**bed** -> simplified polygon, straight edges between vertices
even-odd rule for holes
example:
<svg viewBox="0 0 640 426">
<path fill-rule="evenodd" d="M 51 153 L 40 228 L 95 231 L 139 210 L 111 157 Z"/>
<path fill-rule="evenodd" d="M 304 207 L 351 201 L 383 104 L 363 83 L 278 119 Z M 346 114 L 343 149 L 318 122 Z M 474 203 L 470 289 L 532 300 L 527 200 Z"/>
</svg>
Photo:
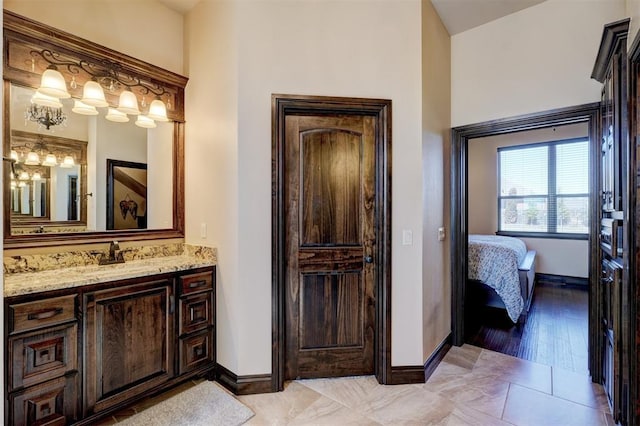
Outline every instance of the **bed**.
<svg viewBox="0 0 640 426">
<path fill-rule="evenodd" d="M 528 250 L 524 242 L 516 238 L 503 236 L 470 234 L 468 240 L 468 289 L 467 293 L 470 297 L 469 303 L 481 303 L 485 305 L 505 309 L 510 319 L 515 323 L 524 322 L 530 306 L 534 287 L 536 251 Z"/>
</svg>

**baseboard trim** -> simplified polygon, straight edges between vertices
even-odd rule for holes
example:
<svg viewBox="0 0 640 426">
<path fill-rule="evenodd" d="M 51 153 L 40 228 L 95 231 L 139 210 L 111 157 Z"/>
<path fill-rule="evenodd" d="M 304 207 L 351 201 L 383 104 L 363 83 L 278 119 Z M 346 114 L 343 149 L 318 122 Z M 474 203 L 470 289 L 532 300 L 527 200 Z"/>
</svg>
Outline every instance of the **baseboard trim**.
<svg viewBox="0 0 640 426">
<path fill-rule="evenodd" d="M 428 380 L 442 360 L 451 348 L 452 344 L 452 334 L 450 333 L 439 345 L 429 358 L 425 362 L 423 371 L 424 375 L 425 381 Z"/>
<path fill-rule="evenodd" d="M 572 285 L 586 287 L 589 285 L 588 278 L 566 276 L 551 274 L 540 273 L 536 273 L 535 278 L 536 282 L 541 280 L 549 282 L 558 283 L 566 285 Z"/>
<path fill-rule="evenodd" d="M 220 364 L 217 364 L 216 371 L 216 380 L 222 385 L 236 395 L 243 395 L 264 393 L 268 393 L 272 392 L 272 379 L 271 374 L 238 376 Z"/>
<path fill-rule="evenodd" d="M 423 367 L 420 365 L 413 365 L 411 366 L 391 366 L 391 380 L 385 384 L 392 385 L 425 383 L 425 379 Z"/>
</svg>

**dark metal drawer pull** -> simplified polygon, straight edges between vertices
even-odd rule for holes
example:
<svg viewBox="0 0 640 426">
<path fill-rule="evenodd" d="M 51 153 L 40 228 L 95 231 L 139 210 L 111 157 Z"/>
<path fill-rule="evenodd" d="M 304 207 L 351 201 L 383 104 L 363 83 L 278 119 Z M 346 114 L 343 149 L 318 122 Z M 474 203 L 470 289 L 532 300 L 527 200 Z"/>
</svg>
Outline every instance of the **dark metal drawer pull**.
<svg viewBox="0 0 640 426">
<path fill-rule="evenodd" d="M 198 280 L 200 281 L 196 281 L 189 283 L 189 288 L 193 289 L 194 288 L 199 287 L 206 284 L 208 282 L 205 280 Z"/>
<path fill-rule="evenodd" d="M 204 354 L 204 348 L 201 346 L 197 346 L 195 347 L 194 348 L 194 354 L 195 358 L 199 358 L 203 356 Z"/>
<path fill-rule="evenodd" d="M 50 318 L 60 314 L 63 312 L 63 308 L 56 308 L 54 309 L 42 311 L 36 313 L 32 313 L 28 314 L 27 319 L 30 320 L 41 320 Z"/>
</svg>

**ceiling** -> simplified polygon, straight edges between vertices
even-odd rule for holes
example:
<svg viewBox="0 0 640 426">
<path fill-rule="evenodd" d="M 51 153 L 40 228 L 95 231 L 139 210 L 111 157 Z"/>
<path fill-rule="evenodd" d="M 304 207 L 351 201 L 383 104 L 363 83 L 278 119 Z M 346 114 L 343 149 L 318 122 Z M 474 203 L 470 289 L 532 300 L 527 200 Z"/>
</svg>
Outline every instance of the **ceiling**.
<svg viewBox="0 0 640 426">
<path fill-rule="evenodd" d="M 451 36 L 518 11 L 540 3 L 546 0 L 431 0 L 432 3 L 448 31 Z M 184 14 L 193 8 L 200 0 L 156 0 L 158 1 L 171 9 Z"/>
<path fill-rule="evenodd" d="M 507 15 L 543 2 L 544 0 L 431 0 L 432 3 L 448 31 L 450 35 L 456 34 L 489 22 Z"/>
</svg>

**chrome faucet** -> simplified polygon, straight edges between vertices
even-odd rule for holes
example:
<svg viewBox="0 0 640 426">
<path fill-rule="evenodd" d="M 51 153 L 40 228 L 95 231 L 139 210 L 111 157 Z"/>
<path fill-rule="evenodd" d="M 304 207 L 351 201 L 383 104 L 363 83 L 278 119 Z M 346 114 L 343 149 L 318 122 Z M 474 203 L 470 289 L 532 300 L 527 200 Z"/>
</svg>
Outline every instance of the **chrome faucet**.
<svg viewBox="0 0 640 426">
<path fill-rule="evenodd" d="M 109 253 L 107 257 L 103 254 L 99 260 L 99 265 L 104 265 L 120 263 L 124 263 L 123 255 L 120 249 L 118 241 L 111 241 L 109 248 Z"/>
</svg>

